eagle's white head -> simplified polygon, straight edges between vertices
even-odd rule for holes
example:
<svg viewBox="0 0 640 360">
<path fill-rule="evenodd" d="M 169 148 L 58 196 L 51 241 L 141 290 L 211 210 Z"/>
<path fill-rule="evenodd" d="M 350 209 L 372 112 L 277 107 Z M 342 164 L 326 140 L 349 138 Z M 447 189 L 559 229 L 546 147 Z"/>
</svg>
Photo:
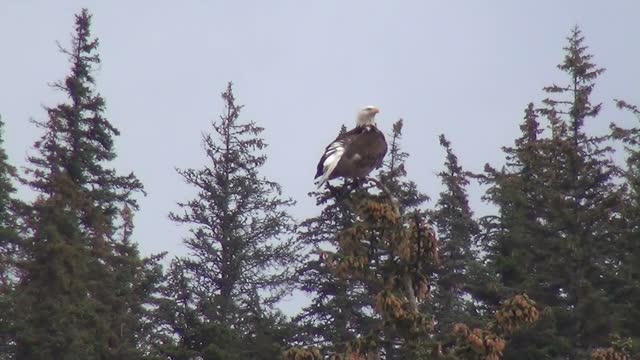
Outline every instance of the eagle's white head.
<svg viewBox="0 0 640 360">
<path fill-rule="evenodd" d="M 358 113 L 357 118 L 356 127 L 363 127 L 369 125 L 376 126 L 375 116 L 379 111 L 378 107 L 372 106 L 367 106 Z"/>
</svg>

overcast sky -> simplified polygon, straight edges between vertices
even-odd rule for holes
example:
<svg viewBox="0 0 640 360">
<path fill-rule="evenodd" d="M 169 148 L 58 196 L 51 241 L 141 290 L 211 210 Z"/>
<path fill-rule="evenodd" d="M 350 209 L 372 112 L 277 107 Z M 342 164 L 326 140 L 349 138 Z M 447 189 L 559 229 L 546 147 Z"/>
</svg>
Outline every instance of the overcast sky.
<svg viewBox="0 0 640 360">
<path fill-rule="evenodd" d="M 407 169 L 422 191 L 435 198 L 441 188 L 435 175 L 445 159 L 436 136 L 445 132 L 466 169 L 479 172 L 487 161 L 498 166 L 502 161 L 501 147 L 514 141 L 527 102 L 543 99 L 542 87 L 565 79 L 555 66 L 562 61 L 565 39 L 573 25 L 581 26 L 596 63 L 607 68 L 593 96 L 605 106 L 600 123 L 590 125 L 603 132 L 612 119 L 630 127 L 634 119 L 614 109 L 613 97 L 640 103 L 640 2 L 636 1 L 346 1 L 68 1 L 0 1 L 0 114 L 5 124 L 5 146 L 12 163 L 21 167 L 39 133 L 29 119 L 45 120 L 43 105 L 54 106 L 62 97 L 47 85 L 66 76 L 69 69 L 66 57 L 57 50 L 56 41 L 68 47 L 75 14 L 84 6 L 93 14 L 93 34 L 99 38 L 102 65 L 97 74 L 98 89 L 107 101 L 107 118 L 123 133 L 116 141 L 119 156 L 115 166 L 123 173 L 133 170 L 144 184 L 149 196 L 140 199 L 141 210 L 136 217 L 136 237 L 144 255 L 168 250 L 171 256 L 186 253 L 180 241 L 187 231 L 166 219 L 176 202 L 188 199 L 194 193 L 174 171 L 174 167 L 200 167 L 205 164 L 199 136 L 222 111 L 220 95 L 228 81 L 234 81 L 236 97 L 245 107 L 241 116 L 266 128 L 263 134 L 270 145 L 264 174 L 283 185 L 285 193 L 299 202 L 293 213 L 299 220 L 320 211 L 306 194 L 313 189 L 315 166 L 325 145 L 332 140 L 343 123 L 352 128 L 357 110 L 372 103 L 381 109 L 377 124 L 387 133 L 396 119 L 405 118 L 404 149 L 411 154 Z M 482 210 L 477 187 L 472 189 L 473 205 Z"/>
</svg>

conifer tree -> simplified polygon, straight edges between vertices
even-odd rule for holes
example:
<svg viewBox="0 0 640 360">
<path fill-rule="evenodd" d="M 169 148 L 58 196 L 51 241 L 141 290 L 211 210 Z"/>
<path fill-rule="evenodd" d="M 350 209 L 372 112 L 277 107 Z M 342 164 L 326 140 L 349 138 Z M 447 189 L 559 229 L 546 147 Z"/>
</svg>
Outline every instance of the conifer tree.
<svg viewBox="0 0 640 360">
<path fill-rule="evenodd" d="M 482 220 L 485 236 L 484 248 L 488 255 L 488 259 L 492 269 L 498 274 L 501 288 L 497 290 L 497 285 L 490 282 L 484 286 L 497 291 L 486 290 L 480 296 L 486 303 L 497 305 L 499 299 L 512 293 L 517 293 L 527 290 L 537 299 L 553 298 L 554 294 L 547 294 L 534 289 L 537 283 L 549 281 L 534 277 L 547 274 L 532 267 L 541 263 L 550 244 L 541 245 L 545 240 L 543 228 L 537 222 L 543 215 L 545 206 L 540 193 L 549 184 L 544 177 L 545 168 L 549 166 L 548 140 L 539 137 L 542 132 L 534 106 L 531 102 L 526 109 L 523 122 L 520 126 L 521 136 L 516 139 L 513 147 L 503 147 L 506 157 L 506 167 L 500 170 L 485 165 L 486 174 L 482 180 L 491 185 L 483 199 L 495 203 L 500 213 L 496 216 L 485 216 Z M 527 278 L 532 279 L 530 286 L 526 286 Z"/>
<path fill-rule="evenodd" d="M 455 323 L 474 324 L 474 310 L 470 296 L 473 291 L 472 272 L 477 271 L 473 243 L 479 232 L 479 228 L 470 209 L 466 188 L 469 184 L 469 173 L 465 172 L 459 164 L 449 142 L 444 135 L 440 135 L 440 144 L 446 151 L 445 169 L 438 174 L 445 188 L 440 194 L 431 218 L 438 233 L 440 265 L 437 269 L 434 296 L 429 307 L 432 313 L 437 320 L 436 333 L 441 336 L 450 334 Z"/>
<path fill-rule="evenodd" d="M 546 308 L 545 316 L 535 329 L 517 336 L 505 354 L 506 358 L 586 356 L 591 347 L 605 345 L 611 332 L 619 328 L 619 319 L 611 314 L 611 300 L 608 293 L 608 283 L 613 280 L 612 260 L 619 246 L 619 232 L 611 222 L 620 208 L 621 190 L 614 182 L 616 168 L 609 156 L 612 150 L 607 143 L 608 135 L 594 136 L 586 133 L 585 122 L 598 119 L 601 104 L 592 104 L 591 94 L 598 76 L 604 71 L 592 63 L 579 28 L 574 28 L 568 40 L 565 59 L 558 67 L 569 76 L 569 84 L 548 86 L 544 90 L 550 95 L 538 111 L 549 123 L 549 135 L 542 138 L 537 116 L 531 104 L 527 110 L 522 128 L 523 134 L 512 148 L 506 148 L 508 166 L 500 171 L 487 167 L 487 181 L 491 185 L 486 197 L 499 207 L 499 217 L 485 219 L 491 264 L 500 276 L 497 293 L 525 292 Z"/>
<path fill-rule="evenodd" d="M 3 146 L 4 138 L 4 124 L 0 118 L 0 359 L 14 359 L 15 338 L 11 335 L 15 333 L 14 324 L 14 311 L 15 283 L 18 278 L 16 264 L 19 254 L 19 240 L 14 208 L 15 199 L 13 197 L 15 190 L 13 183 L 15 168 L 9 162 Z"/>
<path fill-rule="evenodd" d="M 13 260 L 15 251 L 17 238 L 15 216 L 13 207 L 15 201 L 13 195 L 16 189 L 13 184 L 13 180 L 16 174 L 15 169 L 8 161 L 8 157 L 5 152 L 3 147 L 4 139 L 4 124 L 0 117 L 0 285 L 3 289 L 11 283 L 16 277 Z"/>
<path fill-rule="evenodd" d="M 515 140 L 514 146 L 502 148 L 506 155 L 506 166 L 499 171 L 486 164 L 483 181 L 490 186 L 483 198 L 496 205 L 499 214 L 486 216 L 481 219 L 482 230 L 481 239 L 486 256 L 487 274 L 495 274 L 495 277 L 485 276 L 480 283 L 485 287 L 474 293 L 474 297 L 486 304 L 488 309 L 493 312 L 500 308 L 500 299 L 508 298 L 516 294 L 525 293 L 545 305 L 552 303 L 557 295 L 557 288 L 548 285 L 554 283 L 557 274 L 547 269 L 551 261 L 549 252 L 555 251 L 558 247 L 547 234 L 543 224 L 547 205 L 541 192 L 551 185 L 545 177 L 550 159 L 548 149 L 549 141 L 540 137 L 542 131 L 534 105 L 530 103 L 525 111 L 524 120 L 520 126 L 521 136 Z M 557 356 L 569 350 L 565 340 L 558 337 L 553 319 L 548 316 L 540 321 L 534 329 L 526 328 L 513 334 L 505 358 Z"/>
<path fill-rule="evenodd" d="M 112 254 L 110 255 L 113 286 L 114 293 L 111 299 L 113 321 L 119 334 L 110 351 L 114 359 L 139 359 L 143 357 L 148 357 L 156 351 L 157 341 L 154 311 L 157 305 L 160 288 L 163 279 L 162 268 L 160 264 L 166 253 L 157 254 L 147 257 L 142 257 L 139 252 L 137 243 L 133 239 L 133 220 L 134 212 L 128 205 L 124 205 L 120 213 L 121 224 L 112 241 Z"/>
<path fill-rule="evenodd" d="M 190 234 L 184 241 L 189 250 L 189 256 L 175 259 L 168 274 L 164 300 L 159 315 L 177 338 L 175 343 L 168 342 L 164 350 L 176 359 L 198 356 L 208 359 L 271 359 L 279 354 L 283 339 L 276 336 L 284 325 L 274 307 L 289 285 L 291 274 L 288 268 L 295 261 L 297 249 L 293 240 L 285 238 L 294 230 L 294 223 L 287 211 L 294 201 L 283 197 L 278 184 L 263 177 L 259 172 L 267 159 L 262 152 L 267 145 L 260 136 L 263 130 L 253 122 L 240 122 L 241 105 L 237 105 L 230 82 L 222 95 L 224 111 L 219 120 L 212 124 L 213 134 L 203 134 L 203 146 L 209 162 L 204 168 L 178 170 L 186 182 L 199 191 L 194 199 L 179 204 L 180 211 L 169 214 L 175 222 L 192 226 Z"/>
<path fill-rule="evenodd" d="M 70 50 L 61 49 L 71 63 L 71 72 L 64 81 L 52 85 L 67 96 L 67 101 L 53 107 L 47 107 L 48 120 L 36 123 L 45 133 L 35 144 L 37 154 L 28 158 L 29 163 L 27 185 L 39 195 L 26 209 L 24 220 L 28 233 L 24 246 L 25 258 L 21 265 L 23 275 L 17 288 L 17 359 L 46 359 L 55 358 L 78 359 L 106 359 L 141 358 L 143 354 L 136 337 L 139 329 L 139 311 L 149 299 L 145 296 L 128 294 L 122 290 L 136 288 L 136 280 L 123 274 L 136 268 L 122 263 L 141 261 L 136 253 L 123 254 L 123 242 L 116 238 L 120 227 L 132 228 L 119 214 L 123 208 L 138 209 L 132 195 L 142 191 L 142 185 L 133 174 L 121 176 L 108 164 L 116 157 L 113 138 L 120 133 L 104 116 L 105 101 L 95 90 L 94 68 L 101 62 L 97 52 L 98 41 L 90 33 L 91 15 L 84 8 L 75 18 L 75 29 Z"/>
<path fill-rule="evenodd" d="M 360 336 L 366 336 L 377 321 L 366 309 L 372 307 L 372 301 L 369 295 L 351 279 L 337 276 L 327 261 L 327 255 L 342 253 L 338 246 L 338 235 L 345 229 L 352 225 L 358 219 L 348 204 L 340 199 L 352 190 L 352 195 L 364 193 L 361 188 L 351 189 L 347 181 L 343 181 L 339 189 L 329 188 L 308 194 L 316 198 L 317 205 L 325 205 L 318 216 L 307 219 L 300 224 L 298 233 L 300 242 L 309 250 L 298 272 L 299 276 L 298 281 L 300 288 L 312 296 L 312 303 L 293 321 L 300 324 L 300 332 L 296 339 L 298 343 L 315 346 L 328 354 L 338 354 L 346 352 L 348 344 Z M 341 133 L 348 131 L 343 124 Z M 401 167 L 401 159 L 397 159 L 398 167 Z M 395 140 L 392 144 L 398 144 Z"/>
<path fill-rule="evenodd" d="M 301 318 L 309 322 L 301 329 L 310 335 L 300 340 L 284 353 L 285 360 L 356 359 L 500 359 L 506 344 L 505 337 L 527 323 L 536 322 L 538 315 L 535 303 L 525 296 L 517 296 L 502 302 L 494 319 L 482 328 L 471 328 L 464 324 L 456 323 L 451 330 L 454 336 L 445 344 L 433 337 L 434 325 L 431 286 L 438 268 L 438 246 L 435 235 L 428 224 L 428 212 L 420 208 L 427 199 L 407 177 L 404 161 L 408 155 L 401 150 L 402 120 L 394 124 L 387 161 L 380 173 L 380 180 L 370 179 L 377 191 L 368 186 L 354 188 L 347 180 L 342 186 L 314 194 L 320 204 L 327 204 L 319 217 L 312 218 L 303 223 L 302 239 L 313 247 L 302 273 L 303 289 L 309 291 L 316 290 L 311 306 L 305 309 Z"/>
<path fill-rule="evenodd" d="M 293 320 L 300 325 L 300 332 L 296 338 L 297 343 L 317 346 L 325 353 L 345 353 L 347 344 L 358 336 L 367 333 L 373 320 L 371 316 L 362 310 L 371 304 L 368 296 L 362 290 L 355 287 L 350 279 L 339 277 L 332 271 L 326 260 L 326 251 L 336 249 L 337 234 L 355 222 L 355 217 L 346 204 L 333 198 L 330 191 L 325 190 L 309 194 L 316 197 L 318 204 L 326 204 L 319 215 L 305 220 L 299 225 L 299 239 L 309 251 L 298 271 L 300 289 L 313 296 L 310 304 Z"/>
<path fill-rule="evenodd" d="M 400 119 L 393 124 L 392 131 L 390 138 L 389 153 L 383 167 L 380 172 L 380 180 L 399 203 L 399 210 L 403 213 L 425 205 L 429 198 L 428 196 L 418 190 L 417 185 L 414 181 L 407 179 L 407 172 L 405 167 L 405 163 L 410 154 L 402 150 L 402 132 L 404 125 L 404 121 Z"/>
<path fill-rule="evenodd" d="M 615 222 L 620 228 L 622 232 L 622 243 L 620 247 L 620 256 L 617 262 L 616 281 L 611 282 L 611 294 L 619 313 L 625 315 L 621 317 L 621 329 L 617 335 L 627 338 L 631 338 L 636 352 L 640 352 L 640 324 L 633 320 L 640 317 L 640 243 L 637 239 L 640 239 L 640 124 L 628 130 L 611 123 L 612 136 L 623 143 L 627 154 L 626 167 L 623 172 L 623 177 L 627 186 L 624 196 L 624 204 L 621 211 L 621 217 Z M 634 115 L 640 123 L 640 111 L 637 106 L 618 100 L 617 104 L 619 108 L 626 109 Z"/>
<path fill-rule="evenodd" d="M 585 122 L 598 119 L 601 104 L 592 104 L 591 94 L 595 86 L 595 80 L 605 71 L 591 62 L 592 55 L 588 54 L 581 31 L 574 27 L 569 38 L 564 62 L 558 67 L 570 76 L 569 84 L 562 86 L 554 85 L 544 89 L 554 97 L 546 99 L 547 108 L 543 110 L 556 129 L 552 137 L 552 157 L 559 160 L 555 176 L 562 178 L 555 188 L 560 192 L 551 199 L 562 205 L 551 207 L 557 212 L 548 224 L 562 230 L 556 232 L 557 239 L 565 244 L 565 256 L 558 270 L 569 276 L 560 284 L 563 294 L 560 304 L 574 312 L 568 318 L 569 332 L 574 348 L 584 349 L 608 343 L 609 334 L 619 326 L 618 319 L 612 318 L 607 290 L 608 284 L 612 279 L 613 269 L 610 264 L 619 249 L 619 233 L 610 220 L 616 217 L 620 207 L 621 197 L 620 189 L 613 183 L 617 169 L 610 156 L 613 150 L 608 144 L 609 135 L 595 136 L 586 133 Z"/>
<path fill-rule="evenodd" d="M 404 159 L 408 156 L 400 148 L 402 121 L 398 121 L 394 126 L 389 154 L 376 186 L 384 191 L 377 194 L 367 187 L 353 187 L 348 182 L 330 191 L 315 193 L 319 204 L 327 204 L 320 216 L 303 221 L 301 236 L 304 242 L 312 247 L 313 251 L 303 270 L 303 290 L 316 292 L 310 307 L 304 310 L 302 318 L 307 321 L 307 330 L 310 334 L 308 345 L 320 345 L 319 352 L 314 355 L 314 350 L 309 350 L 309 357 L 323 353 L 337 359 L 348 358 L 359 359 L 364 357 L 394 359 L 415 353 L 426 336 L 420 337 L 432 326 L 429 318 L 420 313 L 418 306 L 429 290 L 425 274 L 430 270 L 435 254 L 435 240 L 424 220 L 424 212 L 418 208 L 427 198 L 418 192 L 414 183 L 405 179 Z M 284 357 L 293 358 L 308 350 L 295 348 L 288 351 Z"/>
</svg>

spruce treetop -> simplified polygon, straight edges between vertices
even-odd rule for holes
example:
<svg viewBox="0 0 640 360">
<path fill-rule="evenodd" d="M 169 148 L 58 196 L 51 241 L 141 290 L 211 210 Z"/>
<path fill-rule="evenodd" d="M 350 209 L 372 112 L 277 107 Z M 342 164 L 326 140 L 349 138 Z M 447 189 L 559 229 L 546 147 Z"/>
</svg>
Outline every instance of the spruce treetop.
<svg viewBox="0 0 640 360">
<path fill-rule="evenodd" d="M 37 126 L 43 129 L 46 133 L 33 145 L 38 154 L 27 159 L 34 166 L 26 172 L 32 176 L 27 182 L 35 190 L 48 195 L 67 193 L 73 186 L 97 206 L 102 207 L 101 211 L 110 218 L 116 217 L 118 210 L 116 204 L 127 204 L 135 209 L 137 205 L 131 195 L 142 190 L 142 185 L 133 174 L 122 176 L 118 175 L 115 170 L 107 166 L 108 162 L 115 159 L 114 138 L 120 133 L 104 116 L 105 102 L 102 96 L 95 90 L 94 70 L 100 63 L 100 58 L 97 52 L 99 42 L 97 38 L 92 38 L 90 28 L 92 18 L 87 9 L 83 9 L 75 18 L 75 32 L 72 36 L 71 49 L 60 47 L 62 52 L 67 55 L 71 64 L 71 70 L 64 80 L 56 82 L 51 86 L 67 94 L 68 101 L 52 107 L 45 107 L 48 117 L 46 121 L 35 122 Z"/>
</svg>

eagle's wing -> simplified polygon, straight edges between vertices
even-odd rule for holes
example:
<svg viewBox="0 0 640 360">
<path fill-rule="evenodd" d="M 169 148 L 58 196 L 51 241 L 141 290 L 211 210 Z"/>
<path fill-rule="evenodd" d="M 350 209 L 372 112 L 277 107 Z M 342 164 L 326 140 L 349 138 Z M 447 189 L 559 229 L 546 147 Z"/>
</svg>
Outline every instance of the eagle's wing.
<svg viewBox="0 0 640 360">
<path fill-rule="evenodd" d="M 362 130 L 356 128 L 339 135 L 336 139 L 327 146 L 317 166 L 315 177 L 318 180 L 314 181 L 319 189 L 326 181 L 330 179 L 331 175 L 345 152 L 345 150 L 349 144 L 353 141 L 353 135 L 354 135 Z"/>
<path fill-rule="evenodd" d="M 352 141 L 342 156 L 345 162 L 345 166 L 355 177 L 362 177 L 366 176 L 373 170 L 381 167 L 387 151 L 387 143 L 384 135 L 377 127 L 371 126 L 365 126 L 356 136 L 352 136 Z"/>
<path fill-rule="evenodd" d="M 382 167 L 384 158 L 386 155 L 388 149 L 387 147 L 387 143 L 384 134 L 380 131 L 378 130 L 379 139 L 378 141 L 379 145 L 379 149 L 377 162 L 375 168 L 377 169 L 381 167 Z"/>
</svg>

